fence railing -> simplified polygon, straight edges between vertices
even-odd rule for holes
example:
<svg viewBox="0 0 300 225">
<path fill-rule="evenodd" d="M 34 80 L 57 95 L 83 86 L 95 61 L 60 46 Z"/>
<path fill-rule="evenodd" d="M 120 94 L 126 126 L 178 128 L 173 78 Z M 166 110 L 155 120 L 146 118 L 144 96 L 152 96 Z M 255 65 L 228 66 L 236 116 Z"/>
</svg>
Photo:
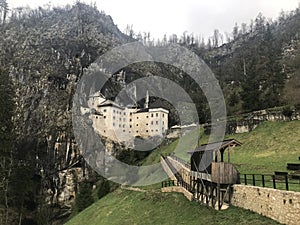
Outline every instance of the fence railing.
<svg viewBox="0 0 300 225">
<path fill-rule="evenodd" d="M 272 174 L 274 175 L 266 174 L 240 174 L 240 180 L 241 184 L 257 186 L 271 188 L 283 190 L 287 190 L 300 191 L 300 176 L 296 175 L 287 175 L 289 174 L 282 172 L 284 173 Z"/>
<path fill-rule="evenodd" d="M 169 157 L 180 163 L 186 167 L 186 168 L 190 168 L 191 166 L 189 165 L 191 164 L 182 159 L 174 155 L 170 155 Z"/>
<path fill-rule="evenodd" d="M 176 186 L 175 183 L 175 181 L 173 180 L 169 180 L 165 181 L 162 181 L 162 188 L 167 187 Z"/>
<path fill-rule="evenodd" d="M 194 193 L 194 191 L 191 185 L 182 180 L 177 181 L 177 182 L 173 180 L 166 180 L 168 181 L 163 181 L 162 184 L 162 188 L 166 187 L 179 186 L 183 187 L 184 188 L 189 191 L 189 192 Z"/>
</svg>

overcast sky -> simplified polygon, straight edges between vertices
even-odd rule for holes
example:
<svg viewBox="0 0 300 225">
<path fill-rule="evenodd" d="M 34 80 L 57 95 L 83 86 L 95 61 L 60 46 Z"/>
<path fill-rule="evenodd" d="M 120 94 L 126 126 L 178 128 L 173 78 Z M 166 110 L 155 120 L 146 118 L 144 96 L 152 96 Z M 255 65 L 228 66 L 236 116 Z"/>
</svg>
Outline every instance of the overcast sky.
<svg viewBox="0 0 300 225">
<path fill-rule="evenodd" d="M 147 1 L 143 0 L 80 0 L 87 3 L 96 2 L 98 9 L 106 12 L 106 14 L 111 15 L 114 21 L 118 26 L 121 31 L 124 31 L 127 24 L 133 25 L 134 31 L 149 32 L 156 38 L 162 38 L 164 34 L 170 35 L 174 33 L 180 35 L 185 31 L 206 37 L 206 38 L 212 35 L 214 29 L 218 29 L 222 32 L 227 32 L 231 33 L 233 27 L 236 22 L 239 24 L 245 22 L 249 24 L 250 20 L 253 19 L 261 12 L 268 18 L 276 18 L 279 14 L 281 10 L 288 11 L 296 9 L 300 0 L 151 0 Z M 32 7 L 43 6 L 50 2 L 53 6 L 70 3 L 71 5 L 76 0 L 32 0 L 28 1 L 22 0 L 7 0 L 10 7 L 24 6 L 28 5 Z"/>
</svg>

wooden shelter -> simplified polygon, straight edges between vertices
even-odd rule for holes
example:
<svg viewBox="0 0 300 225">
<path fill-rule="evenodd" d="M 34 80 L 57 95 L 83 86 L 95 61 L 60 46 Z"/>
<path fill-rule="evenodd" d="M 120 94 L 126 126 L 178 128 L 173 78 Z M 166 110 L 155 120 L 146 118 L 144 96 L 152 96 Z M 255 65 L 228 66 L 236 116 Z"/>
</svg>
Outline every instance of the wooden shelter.
<svg viewBox="0 0 300 225">
<path fill-rule="evenodd" d="M 234 139 L 230 139 L 219 142 L 210 143 L 199 146 L 194 151 L 190 152 L 191 156 L 190 160 L 191 164 L 191 184 L 198 194 L 195 195 L 202 199 L 206 199 L 206 203 L 211 202 L 213 207 L 217 202 L 220 210 L 222 206 L 226 199 L 229 203 L 231 195 L 230 190 L 231 185 L 239 182 L 239 177 L 238 172 L 234 166 L 230 162 L 230 151 L 233 147 L 242 145 L 241 143 Z M 227 158 L 225 152 L 227 149 Z"/>
<path fill-rule="evenodd" d="M 217 181 L 220 177 L 222 183 L 236 183 L 237 178 L 237 171 L 234 167 L 230 162 L 230 151 L 233 147 L 242 145 L 241 143 L 234 139 L 228 139 L 230 140 L 225 140 L 221 142 L 216 142 L 202 145 L 197 148 L 192 152 L 190 152 L 191 156 L 190 163 L 191 161 L 191 170 L 194 171 L 207 173 L 211 174 L 213 181 Z M 225 156 L 224 158 L 225 150 L 227 150 L 227 159 L 224 163 Z M 220 175 L 218 170 L 220 169 Z"/>
</svg>

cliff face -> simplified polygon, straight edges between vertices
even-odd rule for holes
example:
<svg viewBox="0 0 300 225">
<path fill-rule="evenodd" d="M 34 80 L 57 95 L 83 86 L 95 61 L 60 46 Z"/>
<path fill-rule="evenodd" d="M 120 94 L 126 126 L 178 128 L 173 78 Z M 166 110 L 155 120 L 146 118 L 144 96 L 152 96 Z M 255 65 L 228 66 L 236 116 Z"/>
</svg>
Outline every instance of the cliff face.
<svg viewBox="0 0 300 225">
<path fill-rule="evenodd" d="M 34 165 L 35 173 L 41 181 L 47 202 L 65 209 L 58 211 L 58 215 L 68 215 L 77 190 L 77 185 L 83 176 L 89 176 L 90 172 L 86 166 L 74 139 L 71 116 L 72 100 L 77 84 L 83 73 L 84 68 L 88 67 L 99 56 L 116 46 L 132 41 L 132 39 L 120 32 L 110 16 L 101 13 L 94 8 L 80 3 L 71 7 L 59 8 L 48 10 L 40 8 L 35 10 L 20 9 L 12 12 L 12 16 L 7 23 L 0 26 L 0 68 L 9 74 L 13 82 L 15 95 L 16 109 L 14 119 L 16 138 L 15 142 L 19 160 L 29 160 Z M 239 91 L 239 84 L 242 80 L 242 66 L 241 55 L 247 49 L 257 45 L 256 34 L 252 34 L 215 49 L 205 52 L 203 57 L 212 68 L 218 78 L 223 84 L 223 90 L 226 97 L 230 98 L 234 91 Z M 126 76 L 120 83 L 122 77 L 115 76 L 106 89 L 105 94 L 108 99 L 114 97 L 114 92 L 123 85 L 143 76 L 149 76 L 153 74 L 164 77 L 176 82 L 188 92 L 196 104 L 201 123 L 207 121 L 210 113 L 205 104 L 206 100 L 199 87 L 194 87 L 191 79 L 176 68 L 165 65 L 159 65 L 151 63 L 144 63 L 125 68 Z M 281 60 L 290 76 L 287 90 L 293 90 L 288 95 L 295 103 L 299 102 L 298 86 L 299 82 L 299 32 L 298 14 L 287 22 L 279 26 L 273 33 L 278 36 L 277 40 L 284 46 L 282 50 L 283 56 Z M 173 126 L 178 120 L 175 110 L 169 103 L 152 98 L 150 105 L 158 107 L 168 105 L 172 115 Z M 106 140 L 109 146 L 109 151 L 118 156 L 122 156 L 123 147 Z M 290 34 L 284 40 L 283 45 L 281 40 L 285 34 Z M 233 80 L 238 87 L 232 87 Z M 294 64 L 287 64 L 288 60 Z"/>
<path fill-rule="evenodd" d="M 116 46 L 128 41 L 128 37 L 121 33 L 113 22 L 111 17 L 99 12 L 94 8 L 77 2 L 73 7 L 59 8 L 49 11 L 42 9 L 21 12 L 12 16 L 7 24 L 0 26 L 0 67 L 8 72 L 13 82 L 15 94 L 16 110 L 14 119 L 16 135 L 16 151 L 21 153 L 20 159 L 28 157 L 34 161 L 36 174 L 44 179 L 43 184 L 49 203 L 70 207 L 75 195 L 77 181 L 81 179 L 86 173 L 84 162 L 74 140 L 71 117 L 72 98 L 78 81 L 82 75 L 84 69 L 101 54 Z"/>
</svg>

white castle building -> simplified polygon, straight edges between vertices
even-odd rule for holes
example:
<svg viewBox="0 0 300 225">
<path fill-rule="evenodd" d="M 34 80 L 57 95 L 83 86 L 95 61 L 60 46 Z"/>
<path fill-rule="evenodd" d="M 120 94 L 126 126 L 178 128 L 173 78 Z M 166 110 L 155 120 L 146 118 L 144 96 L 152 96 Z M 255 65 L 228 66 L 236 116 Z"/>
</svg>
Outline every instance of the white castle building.
<svg viewBox="0 0 300 225">
<path fill-rule="evenodd" d="M 96 132 L 102 136 L 108 137 L 112 140 L 120 142 L 130 142 L 134 140 L 134 138 L 138 136 L 143 138 L 147 138 L 157 136 L 162 137 L 165 135 L 168 128 L 168 115 L 169 111 L 165 109 L 161 108 L 149 108 L 149 96 L 147 91 L 147 93 L 145 106 L 142 110 L 136 107 L 124 107 L 112 101 L 108 100 L 98 91 L 95 95 L 89 96 L 88 103 L 89 110 L 91 113 L 90 118 L 93 122 L 93 126 Z"/>
</svg>

